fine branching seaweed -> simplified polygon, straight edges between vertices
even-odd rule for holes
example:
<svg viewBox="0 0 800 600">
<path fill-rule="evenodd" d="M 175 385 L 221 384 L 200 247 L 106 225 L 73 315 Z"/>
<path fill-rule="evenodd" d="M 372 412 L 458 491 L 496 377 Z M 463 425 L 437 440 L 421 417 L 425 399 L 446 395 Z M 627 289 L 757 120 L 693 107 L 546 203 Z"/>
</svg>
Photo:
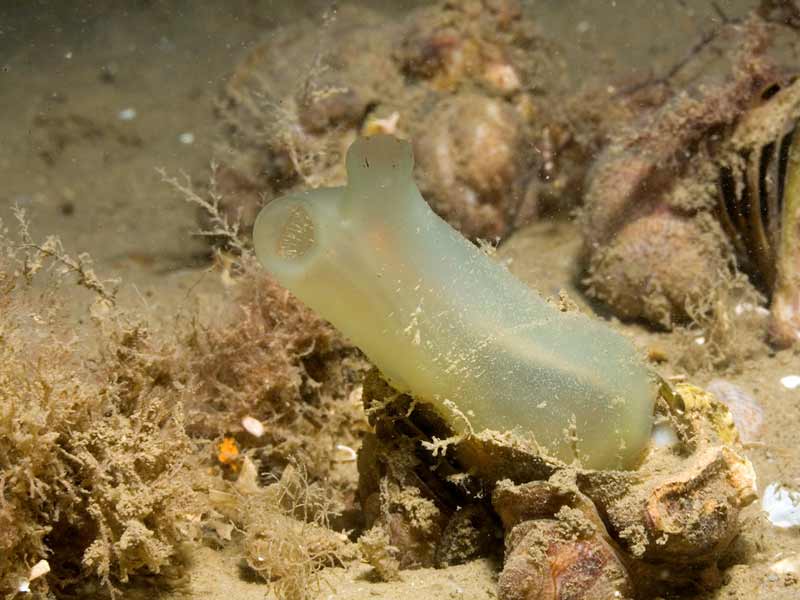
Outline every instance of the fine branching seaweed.
<svg viewBox="0 0 800 600">
<path fill-rule="evenodd" d="M 228 532 L 214 543 L 230 544 L 248 566 L 285 598 L 308 598 L 319 569 L 355 555 L 345 536 L 329 528 L 331 515 L 346 508 L 358 481 L 352 451 L 365 428 L 357 392 L 365 362 L 335 332 L 255 267 L 251 251 L 234 224 L 214 215 L 214 196 L 202 197 L 183 181 L 177 188 L 195 202 L 201 198 L 219 234 L 227 238 L 226 251 L 216 254 L 221 281 L 219 315 L 205 320 L 193 308 L 168 321 L 120 305 L 116 291 L 119 283 L 96 275 L 89 255 L 70 256 L 56 236 L 36 241 L 21 210 L 14 233 L 0 226 L 0 595 L 13 597 L 22 589 L 59 595 L 122 593 L 133 577 L 158 576 L 163 583 L 179 582 L 192 543 L 208 543 L 209 531 Z M 233 470 L 212 451 L 224 438 L 243 459 Z M 78 299 L 88 306 L 89 319 L 76 319 L 67 309 Z M 242 425 L 244 417 L 263 424 L 263 433 L 256 436 Z M 32 567 L 44 559 L 50 570 L 45 576 L 33 577 Z M 229 507 L 220 507 L 220 496 L 232 499 Z"/>
</svg>

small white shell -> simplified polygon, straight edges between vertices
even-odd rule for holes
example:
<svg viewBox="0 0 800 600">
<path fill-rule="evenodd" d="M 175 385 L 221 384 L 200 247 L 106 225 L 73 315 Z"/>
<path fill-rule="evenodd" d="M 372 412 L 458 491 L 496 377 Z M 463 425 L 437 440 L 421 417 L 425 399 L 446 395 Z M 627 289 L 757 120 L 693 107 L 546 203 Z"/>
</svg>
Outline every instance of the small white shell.
<svg viewBox="0 0 800 600">
<path fill-rule="evenodd" d="M 781 384 L 786 388 L 792 390 L 797 389 L 800 385 L 800 375 L 787 375 L 780 379 Z"/>
<path fill-rule="evenodd" d="M 51 570 L 50 566 L 47 560 L 43 559 L 31 567 L 30 572 L 27 579 L 23 579 L 18 583 L 17 592 L 23 594 L 31 593 L 30 586 L 31 582 L 49 573 Z"/>
<path fill-rule="evenodd" d="M 777 482 L 773 482 L 767 486 L 763 494 L 762 501 L 762 508 L 773 525 L 780 528 L 787 528 L 800 526 L 800 492 L 789 488 Z"/>
<path fill-rule="evenodd" d="M 47 560 L 42 559 L 35 564 L 31 569 L 29 575 L 29 581 L 33 581 L 49 573 L 51 569 L 49 564 Z"/>
<path fill-rule="evenodd" d="M 653 428 L 651 435 L 651 444 L 657 448 L 670 447 L 678 444 L 679 439 L 676 433 L 672 427 L 667 421 L 662 423 L 656 423 Z"/>
<path fill-rule="evenodd" d="M 346 445 L 340 444 L 336 444 L 336 452 L 334 456 L 334 462 L 355 462 L 357 459 L 357 452 L 352 448 Z"/>
<path fill-rule="evenodd" d="M 755 399 L 740 387 L 725 380 L 715 379 L 705 388 L 729 409 L 742 443 L 751 443 L 758 440 L 763 423 L 763 410 Z"/>
<path fill-rule="evenodd" d="M 252 435 L 256 437 L 260 437 L 264 434 L 265 430 L 264 426 L 261 421 L 253 417 L 249 416 L 245 416 L 241 421 L 242 427 Z"/>
</svg>

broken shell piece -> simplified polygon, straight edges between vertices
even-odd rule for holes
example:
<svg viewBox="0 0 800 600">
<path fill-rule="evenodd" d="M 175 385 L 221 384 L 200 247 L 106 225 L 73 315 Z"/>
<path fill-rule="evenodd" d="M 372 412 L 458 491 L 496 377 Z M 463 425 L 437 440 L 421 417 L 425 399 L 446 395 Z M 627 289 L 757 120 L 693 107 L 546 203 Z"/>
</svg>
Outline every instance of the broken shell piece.
<svg viewBox="0 0 800 600">
<path fill-rule="evenodd" d="M 49 573 L 51 570 L 50 566 L 47 560 L 42 559 L 35 564 L 31 569 L 29 575 L 29 581 L 33 581 Z"/>
<path fill-rule="evenodd" d="M 367 119 L 362 128 L 362 135 L 366 137 L 379 134 L 384 134 L 393 135 L 397 134 L 400 116 L 400 112 L 394 111 L 389 116 L 382 118 L 371 116 Z"/>
<path fill-rule="evenodd" d="M 632 591 L 632 583 L 625 565 L 613 543 L 607 535 L 605 525 L 591 501 L 568 482 L 562 483 L 534 481 L 516 486 L 506 479 L 498 483 L 492 495 L 492 504 L 502 521 L 506 533 L 506 561 L 499 579 L 500 597 L 504 600 L 540 600 L 610 598 L 628 598 Z"/>
<path fill-rule="evenodd" d="M 781 384 L 786 388 L 792 390 L 797 389 L 800 385 L 800 375 L 787 375 L 780 379 Z"/>
<path fill-rule="evenodd" d="M 763 412 L 757 401 L 740 387 L 722 379 L 715 379 L 707 387 L 707 391 L 712 394 L 727 407 L 730 412 L 741 441 L 746 444 L 758 440 L 763 422 Z"/>
<path fill-rule="evenodd" d="M 336 452 L 334 458 L 334 462 L 355 462 L 357 459 L 357 453 L 354 449 L 349 446 L 342 444 L 337 444 L 335 448 Z"/>
<path fill-rule="evenodd" d="M 515 527 L 507 537 L 505 566 L 499 578 L 499 597 L 504 600 L 554 600 L 608 598 L 632 598 L 632 585 L 627 572 L 618 555 L 600 533 L 589 534 L 577 539 L 558 520 L 544 519 L 523 522 Z"/>
<path fill-rule="evenodd" d="M 500 517 L 505 529 L 509 531 L 519 523 L 539 518 L 549 517 L 557 513 L 562 507 L 574 505 L 577 499 L 574 490 L 564 489 L 545 481 L 534 481 L 519 485 L 512 485 L 509 480 L 499 482 L 492 495 L 492 506 Z"/>
<path fill-rule="evenodd" d="M 781 559 L 770 565 L 770 570 L 775 573 L 780 575 L 793 574 L 795 575 L 800 574 L 800 557 L 794 553 L 793 555 Z"/>
<path fill-rule="evenodd" d="M 17 590 L 20 593 L 30 593 L 30 585 L 33 581 L 50 573 L 51 569 L 47 560 L 42 559 L 35 564 L 31 568 L 27 579 L 23 579 L 19 584 Z"/>
<path fill-rule="evenodd" d="M 775 482 L 767 486 L 762 497 L 762 508 L 773 525 L 780 528 L 787 528 L 800 526 L 800 492 L 794 490 Z"/>
<path fill-rule="evenodd" d="M 242 420 L 241 423 L 244 429 L 249 433 L 257 438 L 262 436 L 265 432 L 264 426 L 261 421 L 253 417 L 249 416 L 245 416 Z"/>
<path fill-rule="evenodd" d="M 515 69 L 510 64 L 504 63 L 492 63 L 486 66 L 483 74 L 483 78 L 486 84 L 494 91 L 504 95 L 513 93 L 519 90 L 521 85 L 521 81 Z"/>
<path fill-rule="evenodd" d="M 750 461 L 726 446 L 712 445 L 700 449 L 687 458 L 672 453 L 671 449 L 662 449 L 647 459 L 654 461 L 661 476 L 656 476 L 646 462 L 641 469 L 653 476 L 640 477 L 635 473 L 626 474 L 623 480 L 620 473 L 606 472 L 585 473 L 580 479 L 579 486 L 606 517 L 612 537 L 619 539 L 629 553 L 638 559 L 687 565 L 713 562 L 728 546 L 739 530 L 738 516 L 741 509 L 757 498 L 755 473 Z M 631 510 L 635 506 L 643 506 L 643 511 Z"/>
<path fill-rule="evenodd" d="M 670 398 L 676 405 L 672 409 L 681 413 L 684 420 L 688 426 L 688 432 L 683 433 L 684 441 L 693 448 L 703 437 L 706 443 L 717 441 L 727 444 L 733 444 L 740 438 L 737 430 L 733 415 L 727 405 L 710 392 L 691 384 L 685 383 L 678 383 L 672 391 Z M 717 440 L 707 439 L 709 434 L 713 434 Z"/>
<path fill-rule="evenodd" d="M 679 561 L 714 556 L 728 545 L 738 531 L 738 511 L 755 499 L 755 473 L 749 461 L 727 448 L 711 448 L 696 458 L 692 467 L 683 474 L 654 488 L 649 495 L 646 506 L 645 525 L 650 540 L 656 542 L 649 544 L 646 553 L 654 557 L 667 558 Z"/>
</svg>

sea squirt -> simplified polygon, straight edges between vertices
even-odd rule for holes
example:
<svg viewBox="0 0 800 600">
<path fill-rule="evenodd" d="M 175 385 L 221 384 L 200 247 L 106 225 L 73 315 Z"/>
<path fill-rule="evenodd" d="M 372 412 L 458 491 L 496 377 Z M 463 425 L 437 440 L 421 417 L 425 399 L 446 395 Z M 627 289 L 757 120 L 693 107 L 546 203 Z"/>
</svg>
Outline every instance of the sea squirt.
<svg viewBox="0 0 800 600">
<path fill-rule="evenodd" d="M 413 159 L 410 144 L 384 134 L 355 140 L 346 157 L 348 186 L 299 192 L 270 202 L 259 214 L 254 229 L 254 247 L 259 260 L 285 287 L 331 322 L 359 346 L 395 388 L 433 405 L 458 432 L 489 429 L 531 436 L 549 454 L 567 462 L 577 459 L 587 468 L 633 468 L 650 439 L 656 393 L 653 378 L 630 342 L 601 322 L 577 312 L 563 312 L 526 286 L 436 215 L 421 196 L 412 177 Z"/>
</svg>

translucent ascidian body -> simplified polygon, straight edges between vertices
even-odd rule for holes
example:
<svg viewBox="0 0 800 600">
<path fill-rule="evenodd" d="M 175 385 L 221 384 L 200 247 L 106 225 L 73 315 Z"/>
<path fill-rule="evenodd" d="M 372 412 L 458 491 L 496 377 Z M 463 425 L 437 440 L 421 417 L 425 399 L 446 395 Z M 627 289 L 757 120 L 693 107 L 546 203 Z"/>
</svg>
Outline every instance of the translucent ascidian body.
<svg viewBox="0 0 800 600">
<path fill-rule="evenodd" d="M 338 328 L 361 348 L 394 387 L 436 407 L 458 432 L 465 430 L 464 414 L 474 430 L 512 430 L 524 436 L 531 436 L 550 454 L 568 462 L 576 458 L 587 468 L 628 468 L 635 465 L 650 436 L 655 395 L 652 379 L 630 342 L 600 322 L 575 312 L 562 313 L 509 273 L 434 214 L 420 194 L 412 178 L 413 159 L 409 144 L 386 135 L 357 140 L 350 149 L 347 158 L 348 186 L 320 189 L 279 198 L 263 209 L 255 224 L 254 243 L 258 259 L 283 285 Z"/>
</svg>

